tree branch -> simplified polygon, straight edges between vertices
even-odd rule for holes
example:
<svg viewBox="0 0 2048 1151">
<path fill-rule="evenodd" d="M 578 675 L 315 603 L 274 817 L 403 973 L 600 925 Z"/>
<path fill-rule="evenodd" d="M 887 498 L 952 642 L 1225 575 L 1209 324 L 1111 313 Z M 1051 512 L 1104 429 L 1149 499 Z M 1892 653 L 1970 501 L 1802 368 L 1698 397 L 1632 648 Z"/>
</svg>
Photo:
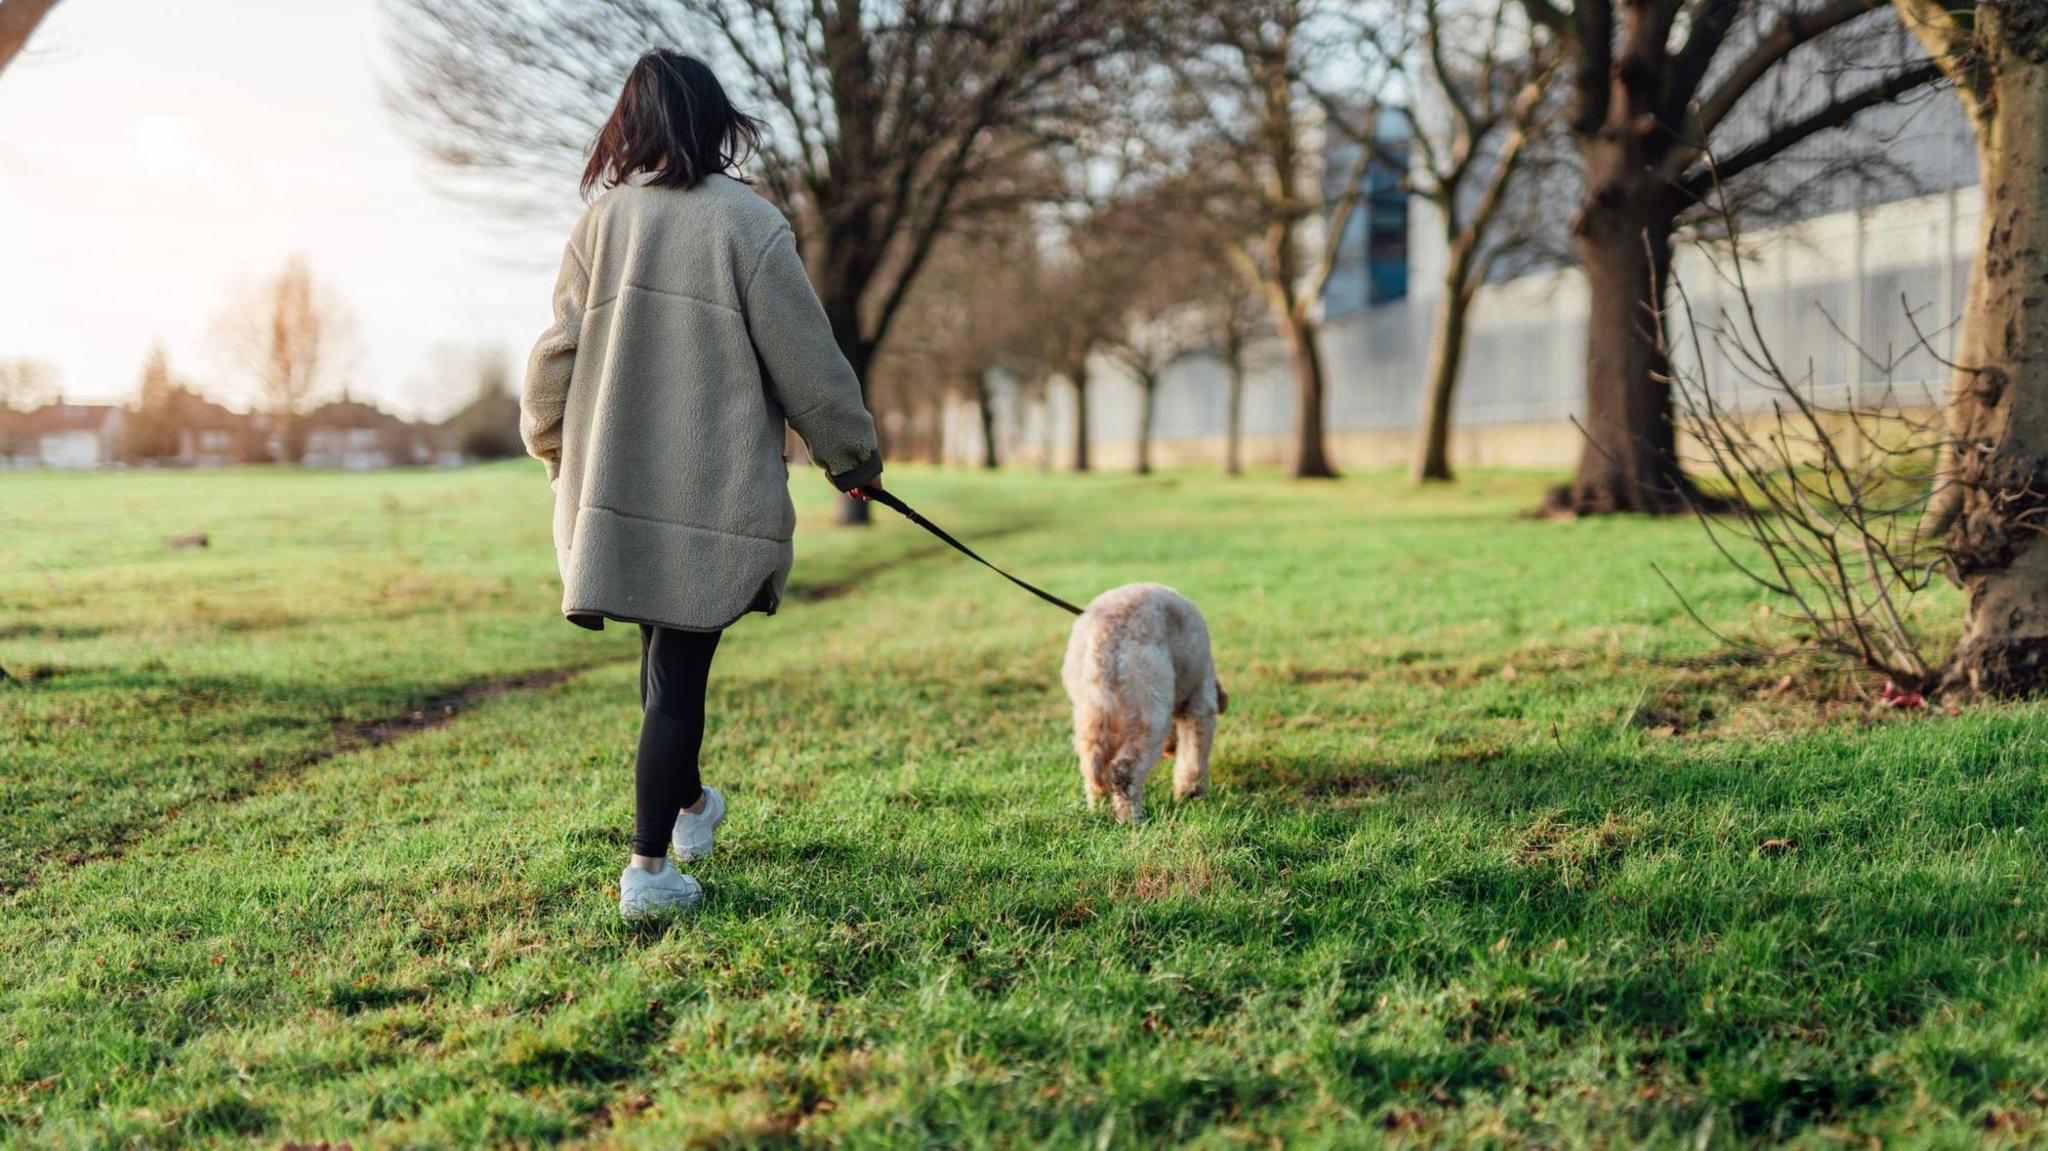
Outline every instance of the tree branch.
<svg viewBox="0 0 2048 1151">
<path fill-rule="evenodd" d="M 1660 111 L 1665 123 L 1678 123 L 1682 118 L 1684 110 L 1692 102 L 1710 67 L 1726 43 L 1726 38 L 1742 8 L 1741 0 L 1694 0 L 1691 10 L 1690 28 L 1684 43 L 1672 57 L 1667 67 L 1666 101 Z"/>
<path fill-rule="evenodd" d="M 1874 10 L 1883 0 L 1836 0 L 1807 13 L 1791 8 L 1720 81 L 1713 92 L 1699 103 L 1702 139 L 1710 138 L 1713 130 L 1721 124 L 1748 91 L 1796 48 Z M 1718 42 L 1692 67 L 1703 77 L 1709 60 L 1718 48 Z M 1689 40 L 1686 54 L 1691 54 L 1693 46 Z M 1696 28 L 1694 38 L 1701 34 Z"/>
<path fill-rule="evenodd" d="M 1716 181 L 1726 184 L 1750 169 L 1768 161 L 1815 134 L 1843 126 L 1867 108 L 1889 103 L 1907 93 L 1936 81 L 1943 75 L 1939 65 L 1929 60 L 1837 100 L 1799 120 L 1785 124 L 1712 166 L 1695 171 L 1681 181 L 1681 189 L 1693 201 L 1703 200 Z"/>
</svg>

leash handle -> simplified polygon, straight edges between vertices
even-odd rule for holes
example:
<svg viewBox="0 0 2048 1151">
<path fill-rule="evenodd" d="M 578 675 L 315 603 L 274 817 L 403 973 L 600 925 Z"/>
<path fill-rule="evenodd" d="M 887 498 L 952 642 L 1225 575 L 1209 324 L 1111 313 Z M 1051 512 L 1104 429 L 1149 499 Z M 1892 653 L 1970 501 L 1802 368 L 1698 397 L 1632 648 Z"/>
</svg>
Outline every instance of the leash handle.
<svg viewBox="0 0 2048 1151">
<path fill-rule="evenodd" d="M 911 507 L 891 492 L 881 488 L 867 488 L 866 493 L 870 499 L 892 509 L 958 551 L 1042 600 L 1076 616 L 1083 614 L 1082 609 L 1055 595 L 1023 580 L 1000 568 L 965 545 Z"/>
</svg>

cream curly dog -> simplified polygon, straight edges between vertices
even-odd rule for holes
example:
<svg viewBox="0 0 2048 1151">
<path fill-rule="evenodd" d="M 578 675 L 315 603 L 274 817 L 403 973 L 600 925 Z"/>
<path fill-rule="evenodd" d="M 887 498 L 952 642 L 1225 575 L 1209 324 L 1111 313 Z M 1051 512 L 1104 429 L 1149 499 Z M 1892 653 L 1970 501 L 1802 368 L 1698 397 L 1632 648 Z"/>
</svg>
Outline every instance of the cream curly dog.
<svg viewBox="0 0 2048 1151">
<path fill-rule="evenodd" d="M 1075 624 L 1064 661 L 1063 681 L 1074 706 L 1075 741 L 1085 792 L 1092 809 L 1107 792 L 1117 820 L 1134 823 L 1143 820 L 1143 784 L 1163 754 L 1178 753 L 1173 779 L 1176 798 L 1189 798 L 1205 791 L 1216 717 L 1227 709 L 1228 698 L 1216 678 L 1206 623 L 1193 603 L 1168 587 L 1146 583 L 1118 587 L 1093 600 Z"/>
</svg>

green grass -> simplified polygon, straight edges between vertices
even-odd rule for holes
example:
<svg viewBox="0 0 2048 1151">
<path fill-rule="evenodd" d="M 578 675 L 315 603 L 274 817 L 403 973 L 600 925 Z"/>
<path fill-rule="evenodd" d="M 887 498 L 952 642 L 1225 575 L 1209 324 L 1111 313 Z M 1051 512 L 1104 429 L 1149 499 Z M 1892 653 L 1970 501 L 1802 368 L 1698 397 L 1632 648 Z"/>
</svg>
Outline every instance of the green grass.
<svg viewBox="0 0 2048 1151">
<path fill-rule="evenodd" d="M 1898 716 L 1860 703 L 1849 676 L 1743 665 L 1700 634 L 1648 567 L 1661 563 L 1717 624 L 1752 629 L 1761 603 L 1685 522 L 1529 522 L 1538 478 L 1495 475 L 1421 495 L 1382 475 L 1303 487 L 1272 479 L 897 475 L 908 498 L 1001 561 L 1073 598 L 1137 578 L 1173 583 L 1206 607 L 1234 708 L 1220 725 L 1213 795 L 1175 805 L 1155 777 L 1149 824 L 1126 830 L 1084 811 L 1056 676 L 1067 620 L 897 521 L 859 534 L 828 526 L 824 485 L 803 476 L 799 570 L 783 615 L 740 624 L 720 648 L 705 771 L 734 801 L 700 911 L 666 927 L 623 927 L 610 890 L 626 850 L 635 709 L 632 635 L 581 633 L 557 617 L 544 486 L 528 467 L 431 474 L 6 476 L 0 495 L 0 831 L 0 1143 L 25 1146 L 268 1146 L 325 1139 L 365 1146 L 977 1146 L 2039 1144 L 2048 1130 L 2048 975 L 2042 707 Z M 362 731 L 463 691 L 567 667 L 561 683 L 471 697 L 445 724 Z M 200 529 L 211 549 L 170 552 L 161 537 Z"/>
</svg>

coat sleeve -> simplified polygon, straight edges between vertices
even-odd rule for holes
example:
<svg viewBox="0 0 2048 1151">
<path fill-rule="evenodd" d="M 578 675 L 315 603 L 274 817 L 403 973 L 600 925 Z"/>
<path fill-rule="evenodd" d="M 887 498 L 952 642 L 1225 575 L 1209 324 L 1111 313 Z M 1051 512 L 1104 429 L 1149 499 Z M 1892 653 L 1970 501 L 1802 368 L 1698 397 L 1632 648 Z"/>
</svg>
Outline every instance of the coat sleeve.
<svg viewBox="0 0 2048 1151">
<path fill-rule="evenodd" d="M 826 315 L 808 280 L 790 228 L 782 226 L 759 254 L 744 291 L 745 316 L 752 342 L 769 378 L 769 387 L 789 423 L 804 440 L 814 460 L 824 468 L 835 487 L 843 491 L 872 483 L 883 472 L 874 423 L 863 402 L 859 380 L 835 341 Z"/>
<path fill-rule="evenodd" d="M 589 287 L 588 273 L 572 239 L 566 248 L 553 299 L 554 321 L 539 339 L 531 353 L 521 395 L 521 436 L 528 453 L 544 462 L 551 482 L 559 472 L 563 420 Z"/>
</svg>

